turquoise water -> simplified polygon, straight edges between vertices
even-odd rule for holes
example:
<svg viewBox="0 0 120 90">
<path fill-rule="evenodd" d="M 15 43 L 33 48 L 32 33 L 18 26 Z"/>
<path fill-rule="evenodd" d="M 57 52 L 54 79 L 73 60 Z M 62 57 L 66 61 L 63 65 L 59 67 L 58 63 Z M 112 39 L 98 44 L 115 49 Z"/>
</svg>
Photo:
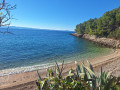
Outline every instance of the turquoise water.
<svg viewBox="0 0 120 90">
<path fill-rule="evenodd" d="M 16 70 L 18 73 L 21 70 L 26 71 L 44 68 L 50 66 L 54 65 L 55 60 L 56 61 L 60 63 L 63 59 L 65 62 L 69 62 L 77 60 L 84 60 L 96 57 L 107 54 L 107 53 L 111 52 L 111 49 L 103 47 L 97 46 L 97 45 L 85 40 L 69 35 L 70 34 L 74 32 L 68 31 L 61 31 L 47 30 L 29 29 L 11 29 L 13 30 L 9 30 L 15 34 L 16 35 L 6 34 L 0 34 L 0 71 L 8 70 L 10 74 Z"/>
</svg>

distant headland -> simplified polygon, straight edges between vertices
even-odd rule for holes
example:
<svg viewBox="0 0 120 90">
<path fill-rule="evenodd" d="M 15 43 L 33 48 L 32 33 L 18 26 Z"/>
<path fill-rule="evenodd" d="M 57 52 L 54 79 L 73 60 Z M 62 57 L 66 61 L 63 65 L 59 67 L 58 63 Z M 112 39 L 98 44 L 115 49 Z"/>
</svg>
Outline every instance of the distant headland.
<svg viewBox="0 0 120 90">
<path fill-rule="evenodd" d="M 89 20 L 84 22 L 77 25 L 76 26 L 75 32 L 77 33 L 71 34 L 78 37 L 82 37 L 83 38 L 94 42 L 102 45 L 111 47 L 116 48 L 120 48 L 120 7 L 119 7 L 115 9 L 114 9 L 111 11 L 105 12 L 103 16 L 97 19 L 98 18 L 93 19 L 89 19 Z"/>
</svg>

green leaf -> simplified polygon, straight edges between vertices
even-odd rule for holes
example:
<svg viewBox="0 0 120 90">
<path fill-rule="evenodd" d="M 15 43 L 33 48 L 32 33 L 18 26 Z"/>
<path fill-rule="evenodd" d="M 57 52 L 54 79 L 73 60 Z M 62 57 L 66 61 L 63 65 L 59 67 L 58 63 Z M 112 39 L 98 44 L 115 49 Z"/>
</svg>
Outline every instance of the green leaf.
<svg viewBox="0 0 120 90">
<path fill-rule="evenodd" d="M 89 75 L 95 76 L 94 72 L 89 68 L 83 64 L 82 64 L 85 69 L 91 74 Z M 85 72 L 85 71 L 84 70 L 84 72 Z"/>
<path fill-rule="evenodd" d="M 81 73 L 80 65 L 77 64 L 76 67 L 77 77 L 79 77 L 79 73 Z"/>
<path fill-rule="evenodd" d="M 93 87 L 92 82 L 92 77 L 91 76 L 88 72 L 86 73 L 89 81 L 88 82 L 91 88 Z"/>
<path fill-rule="evenodd" d="M 86 73 L 84 65 L 84 63 L 82 63 L 82 73 Z"/>
<path fill-rule="evenodd" d="M 37 73 L 40 81 L 42 81 L 42 79 L 37 69 Z"/>
<path fill-rule="evenodd" d="M 91 70 L 94 72 L 93 67 L 89 61 L 87 60 L 88 63 Z"/>
</svg>

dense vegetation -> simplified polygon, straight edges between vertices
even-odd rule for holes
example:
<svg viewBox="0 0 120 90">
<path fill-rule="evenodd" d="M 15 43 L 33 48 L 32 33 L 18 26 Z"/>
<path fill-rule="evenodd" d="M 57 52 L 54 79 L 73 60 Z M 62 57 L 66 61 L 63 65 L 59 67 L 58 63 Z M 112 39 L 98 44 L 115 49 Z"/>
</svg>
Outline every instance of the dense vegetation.
<svg viewBox="0 0 120 90">
<path fill-rule="evenodd" d="M 62 68 L 59 67 L 57 63 L 56 64 L 55 68 L 49 69 L 48 70 L 48 76 L 46 78 L 42 79 L 38 71 L 39 80 L 37 81 L 37 85 L 39 90 L 120 90 L 120 79 L 118 76 L 117 78 L 105 72 L 103 72 L 102 67 L 101 65 L 101 74 L 98 78 L 95 74 L 92 66 L 88 61 L 89 67 L 87 67 L 83 62 L 82 65 L 82 69 L 79 64 L 78 65 L 76 61 L 76 70 L 71 69 L 69 72 L 68 76 L 65 78 L 62 77 L 62 72 L 64 68 L 63 64 L 62 63 Z"/>
<path fill-rule="evenodd" d="M 95 35 L 103 37 L 107 37 L 112 38 L 120 39 L 120 7 L 116 9 L 114 9 L 111 11 L 109 11 L 105 13 L 104 14 L 103 16 L 97 19 L 98 18 L 93 19 L 89 19 L 89 20 L 84 22 L 77 25 L 75 31 L 76 32 L 79 34 L 86 34 Z"/>
</svg>

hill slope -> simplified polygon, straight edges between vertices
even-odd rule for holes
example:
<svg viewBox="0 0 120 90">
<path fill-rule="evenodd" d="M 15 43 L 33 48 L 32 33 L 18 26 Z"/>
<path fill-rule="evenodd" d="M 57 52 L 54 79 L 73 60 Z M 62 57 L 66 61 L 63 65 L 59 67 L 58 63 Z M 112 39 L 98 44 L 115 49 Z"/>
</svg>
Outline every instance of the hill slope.
<svg viewBox="0 0 120 90">
<path fill-rule="evenodd" d="M 115 9 L 114 9 L 111 11 L 109 11 L 105 13 L 104 14 L 103 16 L 97 19 L 98 18 L 93 19 L 89 19 L 89 20 L 84 22 L 77 25 L 76 26 L 75 32 L 79 34 L 86 34 L 95 35 L 103 37 L 107 37 L 111 38 L 120 39 L 120 7 Z"/>
</svg>

